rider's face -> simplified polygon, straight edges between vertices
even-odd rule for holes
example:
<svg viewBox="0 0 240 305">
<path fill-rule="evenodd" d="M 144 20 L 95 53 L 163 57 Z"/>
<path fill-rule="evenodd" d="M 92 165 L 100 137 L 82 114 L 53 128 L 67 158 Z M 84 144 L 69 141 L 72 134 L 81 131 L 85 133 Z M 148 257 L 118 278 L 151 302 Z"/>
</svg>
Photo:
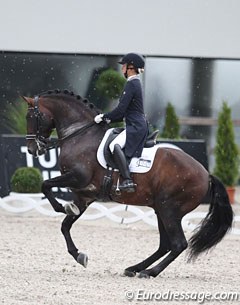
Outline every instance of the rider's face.
<svg viewBox="0 0 240 305">
<path fill-rule="evenodd" d="M 127 71 L 127 64 L 123 64 L 125 65 L 122 65 L 122 74 L 123 72 L 124 76 Z"/>
</svg>

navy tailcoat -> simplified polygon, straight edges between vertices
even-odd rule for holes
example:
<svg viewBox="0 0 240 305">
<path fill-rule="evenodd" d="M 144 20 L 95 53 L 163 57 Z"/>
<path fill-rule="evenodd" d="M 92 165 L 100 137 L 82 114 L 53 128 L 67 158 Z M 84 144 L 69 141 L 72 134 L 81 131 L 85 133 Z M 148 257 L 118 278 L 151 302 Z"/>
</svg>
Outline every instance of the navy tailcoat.
<svg viewBox="0 0 240 305">
<path fill-rule="evenodd" d="M 105 114 L 104 115 L 103 119 L 108 119 L 112 122 L 117 122 L 122 121 L 125 117 L 126 127 L 126 136 L 125 155 L 130 158 L 135 157 L 140 157 L 143 149 L 144 145 L 148 132 L 148 125 L 145 117 L 143 103 L 143 97 L 141 84 L 140 79 L 138 75 L 134 76 L 135 77 L 130 77 L 126 83 L 118 104 L 117 107 L 110 112 Z"/>
</svg>

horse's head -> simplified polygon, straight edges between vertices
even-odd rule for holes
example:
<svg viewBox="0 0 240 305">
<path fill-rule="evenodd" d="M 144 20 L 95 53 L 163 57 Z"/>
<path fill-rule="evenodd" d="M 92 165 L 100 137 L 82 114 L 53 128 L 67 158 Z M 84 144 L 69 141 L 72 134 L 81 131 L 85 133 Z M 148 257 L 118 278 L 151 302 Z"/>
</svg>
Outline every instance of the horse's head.
<svg viewBox="0 0 240 305">
<path fill-rule="evenodd" d="M 45 109 L 41 103 L 41 97 L 36 96 L 35 98 L 21 97 L 26 101 L 28 105 L 28 109 L 26 117 L 27 123 L 27 137 L 26 135 L 27 142 L 28 152 L 35 156 L 43 155 L 46 151 L 46 145 L 51 134 L 54 128 L 55 128 L 53 119 L 50 112 L 46 109 Z"/>
</svg>

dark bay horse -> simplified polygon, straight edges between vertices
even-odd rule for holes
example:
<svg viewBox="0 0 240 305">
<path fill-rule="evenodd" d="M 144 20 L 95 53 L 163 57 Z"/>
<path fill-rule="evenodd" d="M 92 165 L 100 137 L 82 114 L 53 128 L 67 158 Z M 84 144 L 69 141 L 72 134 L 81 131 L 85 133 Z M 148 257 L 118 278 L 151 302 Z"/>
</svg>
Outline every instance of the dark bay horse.
<svg viewBox="0 0 240 305">
<path fill-rule="evenodd" d="M 201 253 L 210 249 L 218 243 L 232 226 L 233 212 L 224 186 L 217 178 L 209 174 L 201 164 L 183 151 L 167 148 L 162 148 L 157 150 L 153 166 L 146 174 L 133 174 L 133 179 L 137 186 L 135 193 L 124 193 L 118 194 L 112 189 L 110 196 L 112 200 L 123 204 L 153 207 L 157 217 L 160 236 L 160 244 L 157 250 L 150 257 L 135 265 L 125 269 L 125 275 L 132 276 L 139 272 L 139 277 L 155 277 L 162 271 L 181 253 L 186 249 L 188 245 L 181 224 L 182 217 L 204 202 L 210 204 L 209 212 L 199 228 L 189 240 L 190 258 L 194 259 Z M 70 230 L 73 224 L 84 212 L 91 203 L 101 196 L 101 187 L 106 170 L 99 164 L 96 157 L 98 147 L 106 131 L 110 127 L 105 123 L 95 124 L 93 119 L 99 112 L 97 108 L 86 100 L 67 91 L 61 92 L 57 90 L 36 96 L 33 98 L 23 97 L 28 104 L 27 121 L 27 144 L 29 153 L 35 156 L 45 153 L 46 143 L 53 129 L 56 129 L 60 148 L 59 160 L 61 176 L 44 181 L 42 191 L 48 199 L 55 211 L 67 214 L 62 223 L 61 230 L 65 238 L 68 251 L 76 261 L 86 267 L 87 261 L 87 255 L 79 252 L 74 244 L 70 234 Z M 51 190 L 52 187 L 69 187 L 72 191 L 74 204 L 63 206 L 56 200 Z M 147 268 L 166 254 L 168 255 L 151 268 Z M 119 174 L 115 172 L 112 177 L 115 185 Z"/>
</svg>

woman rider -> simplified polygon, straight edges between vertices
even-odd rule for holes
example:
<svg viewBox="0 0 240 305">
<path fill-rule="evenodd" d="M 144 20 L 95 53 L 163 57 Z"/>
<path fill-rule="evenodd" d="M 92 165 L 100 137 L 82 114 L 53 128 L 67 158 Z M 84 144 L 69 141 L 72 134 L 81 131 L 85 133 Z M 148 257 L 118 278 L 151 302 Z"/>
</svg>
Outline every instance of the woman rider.
<svg viewBox="0 0 240 305">
<path fill-rule="evenodd" d="M 123 180 L 119 187 L 120 190 L 128 192 L 134 192 L 136 186 L 133 182 L 130 175 L 129 166 L 132 157 L 140 157 L 143 149 L 148 132 L 148 125 L 144 114 L 142 89 L 139 74 L 143 72 L 145 63 L 144 59 L 141 55 L 134 53 L 127 53 L 119 63 L 122 65 L 122 72 L 127 80 L 125 85 L 117 107 L 110 112 L 97 115 L 94 119 L 97 124 L 103 121 L 109 123 L 122 121 L 125 117 L 126 129 L 119 134 L 111 143 L 109 147 Z"/>
</svg>

